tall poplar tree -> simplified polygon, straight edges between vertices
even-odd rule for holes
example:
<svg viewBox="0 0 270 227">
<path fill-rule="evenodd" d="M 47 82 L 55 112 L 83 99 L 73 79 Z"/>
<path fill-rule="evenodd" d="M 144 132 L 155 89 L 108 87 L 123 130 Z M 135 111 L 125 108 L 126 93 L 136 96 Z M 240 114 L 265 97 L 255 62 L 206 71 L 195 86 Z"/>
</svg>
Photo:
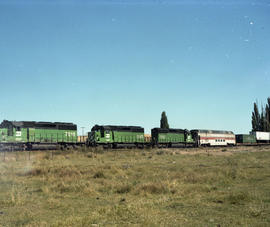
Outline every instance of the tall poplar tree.
<svg viewBox="0 0 270 227">
<path fill-rule="evenodd" d="M 260 129 L 260 116 L 257 104 L 258 103 L 254 103 L 254 109 L 252 113 L 252 131 L 259 131 Z"/>
<path fill-rule="evenodd" d="M 169 129 L 168 119 L 167 118 L 166 113 L 164 110 L 161 115 L 160 125 L 160 129 L 161 128 Z"/>
<path fill-rule="evenodd" d="M 259 122 L 259 130 L 263 132 L 267 131 L 266 130 L 266 120 L 265 111 L 262 105 L 261 110 L 261 112 Z"/>
<path fill-rule="evenodd" d="M 270 132 L 270 96 L 267 100 L 267 105 L 266 103 L 265 108 L 261 107 L 261 113 L 259 112 L 257 103 L 254 103 L 254 109 L 252 113 L 252 131 L 259 131 L 266 132 Z"/>
<path fill-rule="evenodd" d="M 267 99 L 268 103 L 266 105 L 265 111 L 266 125 L 266 131 L 269 132 L 270 132 L 270 97 Z"/>
</svg>

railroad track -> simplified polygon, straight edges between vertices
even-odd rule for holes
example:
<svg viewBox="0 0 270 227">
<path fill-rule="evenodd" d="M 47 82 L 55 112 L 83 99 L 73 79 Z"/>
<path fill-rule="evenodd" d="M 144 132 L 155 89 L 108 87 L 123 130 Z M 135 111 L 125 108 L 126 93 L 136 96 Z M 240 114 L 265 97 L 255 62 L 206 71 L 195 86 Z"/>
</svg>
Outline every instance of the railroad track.
<svg viewBox="0 0 270 227">
<path fill-rule="evenodd" d="M 86 145 L 81 143 L 74 146 L 68 146 L 64 147 L 64 148 L 58 145 L 50 145 L 38 147 L 33 145 L 33 149 L 30 150 L 26 148 L 28 147 L 16 146 L 3 146 L 3 144 L 0 144 L 0 152 L 18 152 L 37 151 L 48 150 L 53 151 L 66 150 L 70 150 L 74 149 L 74 150 L 84 147 L 82 146 Z M 144 150 L 153 149 L 181 149 L 179 150 L 186 149 L 196 149 L 200 148 L 205 149 L 214 149 L 221 148 L 221 149 L 237 147 L 265 147 L 270 146 L 270 143 L 263 143 L 249 144 L 245 143 L 247 144 L 237 144 L 234 146 L 203 146 L 197 147 L 189 146 L 185 147 L 181 146 L 165 147 L 157 147 L 139 148 L 139 149 Z M 85 147 L 86 150 L 94 149 L 115 150 L 114 148 L 98 147 Z M 118 147 L 117 150 L 127 149 L 138 149 L 138 148 L 134 147 Z"/>
</svg>

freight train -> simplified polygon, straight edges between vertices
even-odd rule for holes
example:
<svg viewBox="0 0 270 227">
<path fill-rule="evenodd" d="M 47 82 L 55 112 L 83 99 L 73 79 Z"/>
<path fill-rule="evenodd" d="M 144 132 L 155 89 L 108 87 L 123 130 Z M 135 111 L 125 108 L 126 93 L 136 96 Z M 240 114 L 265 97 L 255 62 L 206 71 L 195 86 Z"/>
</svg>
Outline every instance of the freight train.
<svg viewBox="0 0 270 227">
<path fill-rule="evenodd" d="M 190 131 L 186 129 L 172 129 L 154 128 L 152 129 L 150 138 L 144 134 L 144 128 L 136 126 L 95 125 L 88 134 L 87 145 L 90 146 L 101 146 L 111 148 L 115 148 L 122 145 L 141 147 L 149 146 L 154 147 L 167 147 L 180 146 L 189 147 L 212 146 L 224 146 L 247 145 L 266 143 L 270 143 L 270 132 L 254 132 L 249 135 L 241 134 L 235 135 L 232 131 L 210 130 L 195 129 Z"/>
<path fill-rule="evenodd" d="M 77 138 L 77 127 L 74 123 L 51 122 L 19 121 L 10 121 L 4 120 L 0 125 L 0 149 L 12 149 L 16 148 L 21 150 L 52 146 L 62 148 L 79 145 L 96 146 L 102 146 L 108 148 L 115 148 L 123 146 L 148 147 L 166 147 L 181 146 L 185 147 L 214 146 L 233 146 L 239 144 L 247 144 L 270 143 L 270 132 L 254 132 L 247 135 L 243 134 L 237 135 L 230 131 L 207 130 L 195 129 L 190 131 L 185 129 L 172 129 L 152 128 L 150 136 L 145 136 L 143 127 L 137 126 L 96 125 L 91 129 L 85 141 Z"/>
</svg>

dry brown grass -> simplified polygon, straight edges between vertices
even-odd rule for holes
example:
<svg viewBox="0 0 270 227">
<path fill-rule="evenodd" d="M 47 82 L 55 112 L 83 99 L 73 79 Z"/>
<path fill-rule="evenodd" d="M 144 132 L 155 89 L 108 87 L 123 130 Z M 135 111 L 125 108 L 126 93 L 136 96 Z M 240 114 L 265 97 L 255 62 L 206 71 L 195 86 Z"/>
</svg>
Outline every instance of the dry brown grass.
<svg viewBox="0 0 270 227">
<path fill-rule="evenodd" d="M 105 226 L 110 225 L 169 226 L 270 226 L 270 196 L 269 192 L 270 182 L 270 147 L 234 147 L 232 148 L 177 149 L 143 150 L 117 150 L 113 151 L 99 150 L 90 150 L 58 152 L 32 152 L 30 160 L 28 158 L 28 153 L 7 153 L 4 160 L 0 153 L 0 226 Z"/>
</svg>

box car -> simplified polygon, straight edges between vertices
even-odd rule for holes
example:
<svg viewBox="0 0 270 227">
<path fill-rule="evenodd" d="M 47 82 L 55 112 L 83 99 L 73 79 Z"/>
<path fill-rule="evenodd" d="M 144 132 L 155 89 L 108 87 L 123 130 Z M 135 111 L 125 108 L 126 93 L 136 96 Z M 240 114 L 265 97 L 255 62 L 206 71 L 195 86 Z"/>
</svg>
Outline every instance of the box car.
<svg viewBox="0 0 270 227">
<path fill-rule="evenodd" d="M 236 135 L 236 141 L 237 143 L 246 144 L 254 144 L 258 141 L 256 141 L 256 136 L 251 134 L 240 134 Z"/>
<path fill-rule="evenodd" d="M 88 134 L 88 145 L 92 146 L 101 145 L 106 145 L 109 147 L 115 147 L 120 144 L 126 144 L 138 146 L 139 145 L 144 145 L 145 142 L 144 137 L 144 128 L 137 126 L 125 126 L 105 125 L 95 125 Z"/>
<path fill-rule="evenodd" d="M 169 147 L 175 144 L 185 144 L 185 145 L 189 144 L 193 144 L 194 142 L 191 135 L 188 130 L 178 129 L 169 129 L 157 128 L 153 128 L 151 131 L 152 141 L 152 145 L 155 146 L 165 146 Z"/>
<path fill-rule="evenodd" d="M 207 130 L 195 129 L 196 130 L 191 130 L 192 135 L 194 140 L 198 147 L 199 146 L 219 146 L 236 145 L 236 142 L 234 133 L 230 131 L 211 130 Z"/>
</svg>

